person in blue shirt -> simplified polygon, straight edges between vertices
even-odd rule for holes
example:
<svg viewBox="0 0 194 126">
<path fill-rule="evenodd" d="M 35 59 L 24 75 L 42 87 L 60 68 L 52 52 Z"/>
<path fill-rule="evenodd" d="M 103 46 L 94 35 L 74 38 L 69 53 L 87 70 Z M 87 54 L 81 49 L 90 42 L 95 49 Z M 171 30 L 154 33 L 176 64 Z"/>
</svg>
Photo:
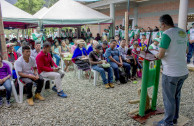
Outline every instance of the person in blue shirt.
<svg viewBox="0 0 194 126">
<path fill-rule="evenodd" d="M 83 70 L 84 72 L 85 70 L 85 77 L 88 78 L 89 78 L 89 74 L 88 70 L 90 70 L 90 65 L 88 57 L 88 55 L 87 51 L 84 46 L 85 45 L 85 41 L 83 40 L 77 40 L 78 45 L 73 54 L 72 58 L 72 62 L 76 64 L 78 67 L 78 68 Z"/>
<path fill-rule="evenodd" d="M 120 80 L 119 73 L 119 67 L 124 67 L 125 71 L 127 75 L 130 75 L 130 64 L 126 63 L 122 61 L 121 55 L 119 51 L 116 47 L 117 45 L 117 41 L 115 40 L 111 40 L 110 46 L 111 47 L 107 49 L 105 53 L 105 56 L 110 64 L 114 71 L 115 79 L 116 83 L 118 83 L 119 78 Z"/>
</svg>

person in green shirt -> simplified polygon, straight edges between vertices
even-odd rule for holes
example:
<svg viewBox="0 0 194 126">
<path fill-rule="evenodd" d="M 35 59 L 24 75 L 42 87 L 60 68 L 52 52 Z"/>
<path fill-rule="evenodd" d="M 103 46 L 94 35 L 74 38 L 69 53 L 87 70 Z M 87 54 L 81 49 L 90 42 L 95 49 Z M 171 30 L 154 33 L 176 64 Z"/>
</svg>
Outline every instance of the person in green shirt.
<svg viewBox="0 0 194 126">
<path fill-rule="evenodd" d="M 130 25 L 129 28 L 129 32 L 128 32 L 130 40 L 132 40 L 134 36 L 134 32 L 131 27 Z"/>
<path fill-rule="evenodd" d="M 139 31 L 138 25 L 135 25 L 135 29 L 133 30 L 135 35 L 139 35 L 140 33 L 140 29 Z"/>
<path fill-rule="evenodd" d="M 142 39 L 142 35 L 145 35 L 146 37 L 146 33 L 144 29 L 142 27 L 141 29 L 140 32 L 141 30 L 140 35 L 140 39 Z"/>
<path fill-rule="evenodd" d="M 156 38 L 152 41 L 154 42 L 149 46 L 149 49 L 159 50 L 159 46 L 161 39 L 160 38 Z"/>
<path fill-rule="evenodd" d="M 123 39 L 125 38 L 125 27 L 123 26 L 119 33 L 120 38 Z"/>
</svg>

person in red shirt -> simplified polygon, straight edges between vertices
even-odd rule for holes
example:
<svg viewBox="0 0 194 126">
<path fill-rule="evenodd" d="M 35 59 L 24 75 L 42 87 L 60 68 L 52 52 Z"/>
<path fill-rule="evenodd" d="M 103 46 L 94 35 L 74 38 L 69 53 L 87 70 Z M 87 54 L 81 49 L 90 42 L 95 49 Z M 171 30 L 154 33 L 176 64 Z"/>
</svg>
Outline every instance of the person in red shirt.
<svg viewBox="0 0 194 126">
<path fill-rule="evenodd" d="M 61 78 L 63 78 L 64 74 L 53 61 L 51 56 L 50 53 L 51 46 L 49 42 L 45 42 L 43 45 L 43 48 L 41 52 L 37 55 L 36 60 L 38 71 L 39 74 L 43 77 L 48 78 L 54 80 L 54 81 L 56 85 L 51 89 L 56 92 L 57 92 L 58 96 L 65 98 L 68 96 L 63 92 L 62 87 Z"/>
</svg>

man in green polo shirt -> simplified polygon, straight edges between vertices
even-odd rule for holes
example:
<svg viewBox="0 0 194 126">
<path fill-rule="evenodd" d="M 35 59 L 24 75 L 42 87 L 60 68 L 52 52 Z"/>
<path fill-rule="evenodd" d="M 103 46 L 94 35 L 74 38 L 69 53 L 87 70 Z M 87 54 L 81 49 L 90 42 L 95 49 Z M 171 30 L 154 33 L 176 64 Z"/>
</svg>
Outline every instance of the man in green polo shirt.
<svg viewBox="0 0 194 126">
<path fill-rule="evenodd" d="M 160 17 L 160 26 L 162 31 L 164 31 L 162 37 L 160 45 L 159 53 L 155 55 L 157 58 L 162 60 L 163 69 L 162 80 L 162 89 L 164 106 L 165 112 L 164 117 L 161 121 L 152 123 L 155 126 L 172 126 L 177 123 L 179 116 L 180 99 L 181 95 L 181 89 L 184 82 L 187 79 L 188 75 L 188 71 L 186 61 L 187 44 L 188 40 L 187 34 L 184 30 L 174 26 L 174 24 L 171 16 L 167 14 Z"/>
</svg>

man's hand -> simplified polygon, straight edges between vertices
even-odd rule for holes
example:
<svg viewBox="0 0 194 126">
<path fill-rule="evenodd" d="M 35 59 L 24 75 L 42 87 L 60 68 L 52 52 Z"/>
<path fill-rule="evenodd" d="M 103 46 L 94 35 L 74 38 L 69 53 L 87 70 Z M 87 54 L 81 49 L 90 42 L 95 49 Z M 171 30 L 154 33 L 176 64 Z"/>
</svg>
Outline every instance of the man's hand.
<svg viewBox="0 0 194 126">
<path fill-rule="evenodd" d="M 30 79 L 35 80 L 36 80 L 36 76 L 35 76 L 31 74 L 29 76 Z"/>
<path fill-rule="evenodd" d="M 54 67 L 53 72 L 58 72 L 59 70 L 59 68 L 55 68 Z"/>
<path fill-rule="evenodd" d="M 118 66 L 121 67 L 124 65 L 122 63 L 118 63 Z"/>
<path fill-rule="evenodd" d="M 102 60 L 97 63 L 99 64 L 103 64 L 103 61 Z"/>
<path fill-rule="evenodd" d="M 39 75 L 37 74 L 35 77 L 37 78 L 34 80 L 38 80 L 39 79 Z"/>
</svg>

